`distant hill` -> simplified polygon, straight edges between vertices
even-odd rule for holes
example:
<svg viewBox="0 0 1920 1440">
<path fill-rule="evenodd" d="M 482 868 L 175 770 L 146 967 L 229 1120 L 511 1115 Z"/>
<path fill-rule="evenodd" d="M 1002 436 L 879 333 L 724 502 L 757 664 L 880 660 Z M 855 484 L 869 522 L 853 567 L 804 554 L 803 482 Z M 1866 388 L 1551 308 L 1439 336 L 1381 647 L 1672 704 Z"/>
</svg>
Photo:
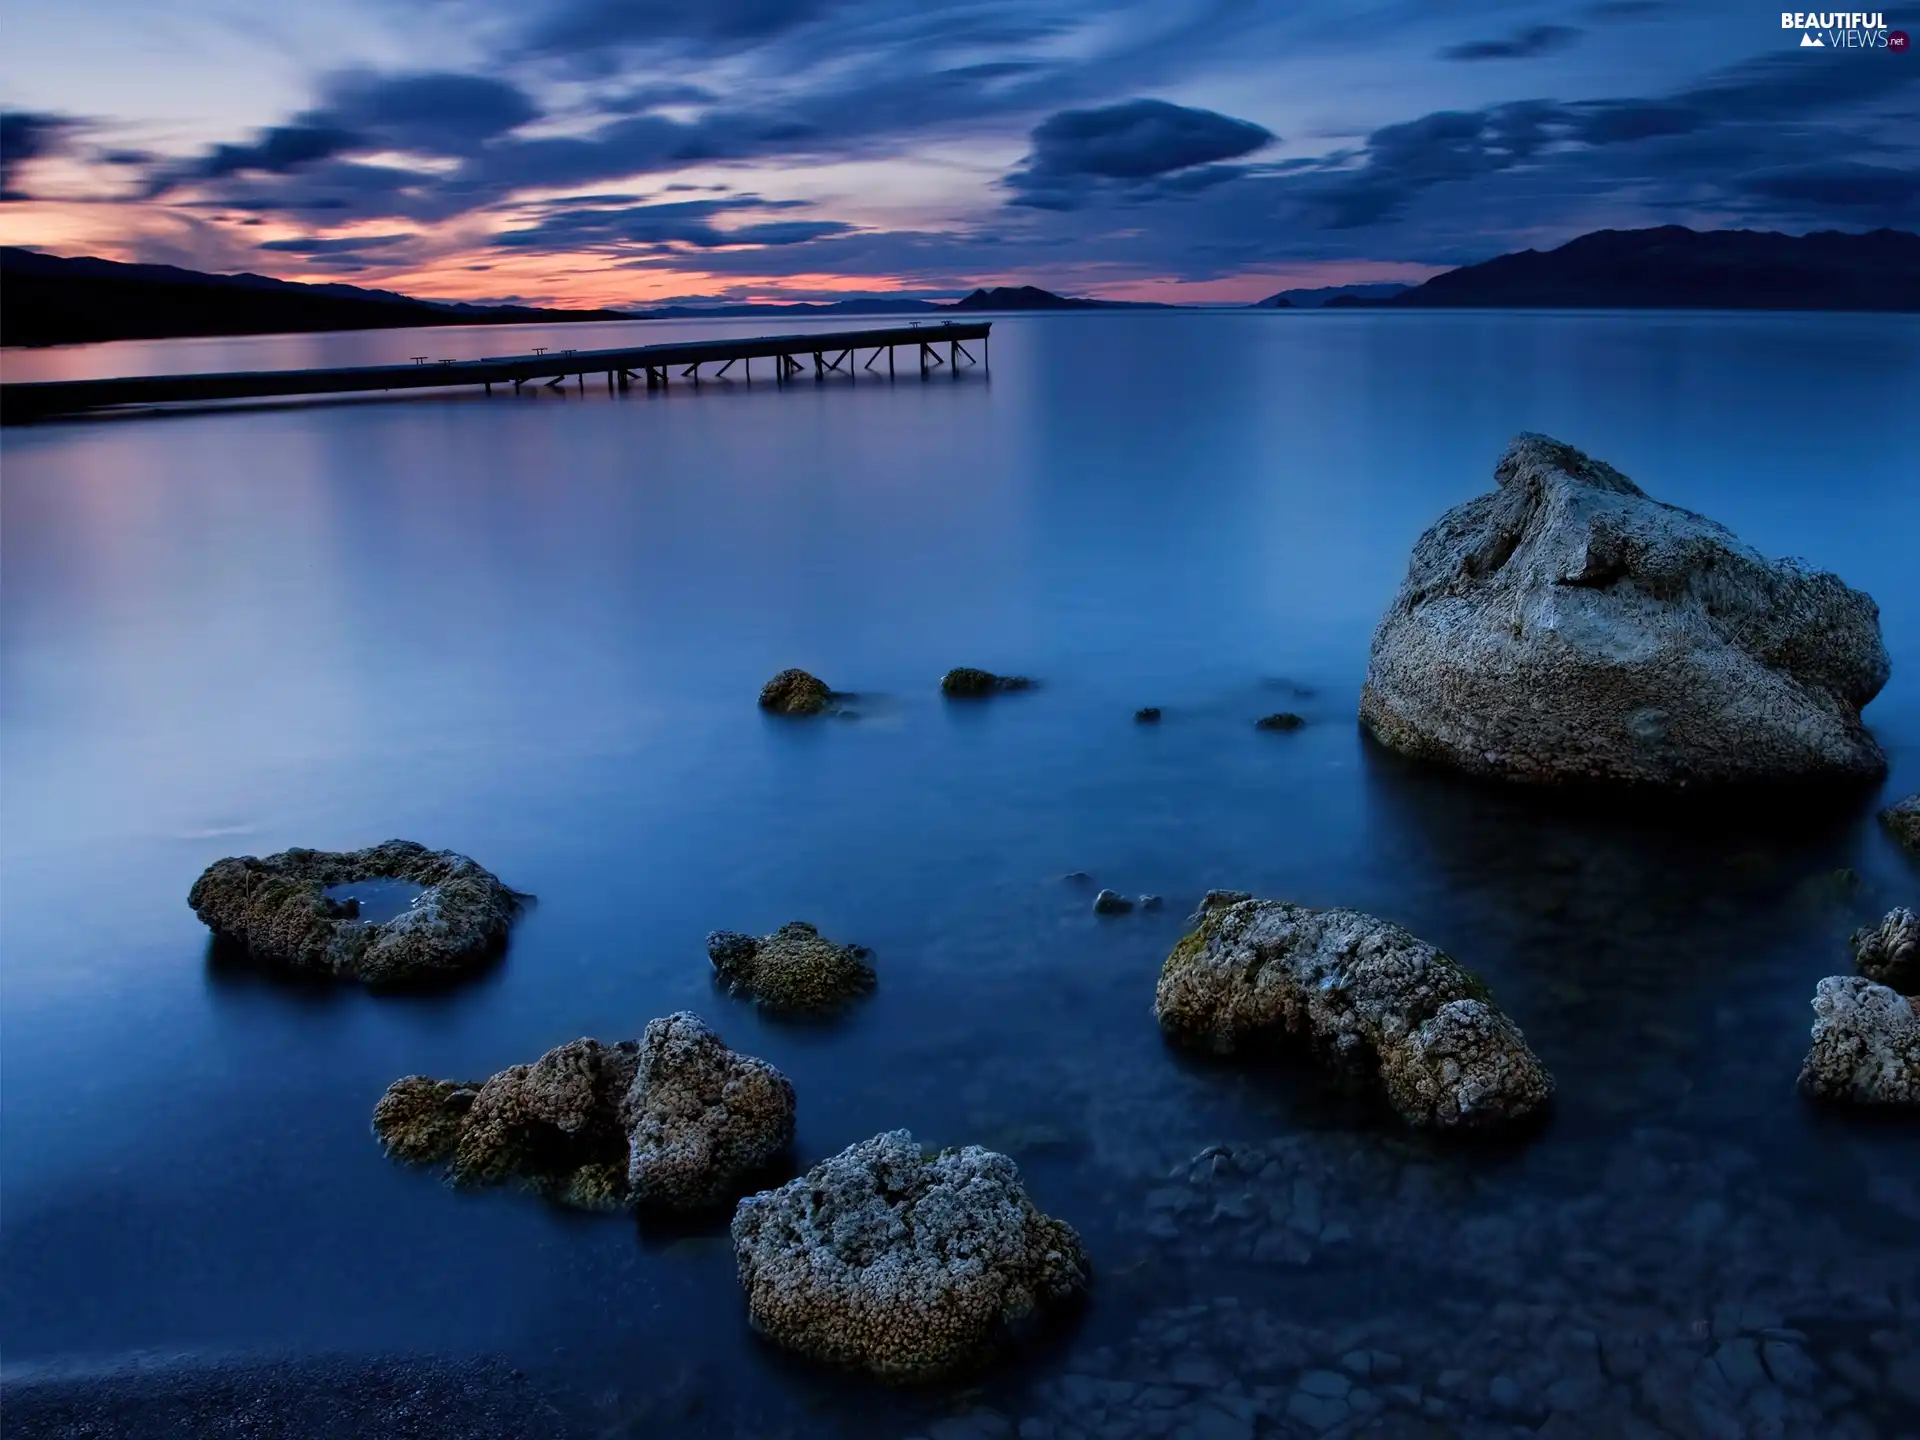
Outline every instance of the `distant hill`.
<svg viewBox="0 0 1920 1440">
<path fill-rule="evenodd" d="M 872 314 L 1050 310 L 1065 309 L 1169 308 L 1152 302 L 1107 301 L 1062 296 L 1034 286 L 1011 287 L 978 288 L 959 300 L 945 301 L 911 298 L 874 298 L 819 302 L 757 303 L 722 305 L 672 305 L 636 312 L 635 318 L 658 319 L 807 314 Z"/>
<path fill-rule="evenodd" d="M 970 311 L 1005 311 L 1113 308 L 1167 308 L 1150 302 L 1122 302 L 1066 297 L 1030 285 L 1015 287 L 998 287 L 977 289 L 948 308 Z"/>
<path fill-rule="evenodd" d="M 1394 307 L 1553 307 L 1920 311 L 1920 235 L 1887 229 L 1858 234 L 1829 231 L 1800 236 L 1742 230 L 1698 232 L 1677 225 L 1643 230 L 1594 232 L 1547 252 L 1527 250 L 1449 271 L 1379 303 Z"/>
<path fill-rule="evenodd" d="M 304 285 L 252 274 L 214 275 L 169 266 L 125 264 L 93 258 L 62 258 L 14 247 L 0 247 L 0 345 L 39 345 L 142 338 L 323 331 L 460 324 L 546 323 L 630 318 L 618 312 L 473 305 L 418 300 L 391 292 L 336 284 Z"/>
<path fill-rule="evenodd" d="M 1291 289 L 1279 292 L 1254 303 L 1252 308 L 1317 308 L 1342 302 L 1350 297 L 1366 300 L 1382 300 L 1411 288 L 1405 284 L 1390 282 L 1374 282 L 1336 286 Z"/>
<path fill-rule="evenodd" d="M 1065 297 L 1031 286 L 978 289 L 956 302 L 887 297 L 781 304 L 670 305 L 634 312 L 481 305 L 423 300 L 388 291 L 335 283 L 303 284 L 253 274 L 215 275 L 171 266 L 130 264 L 94 258 L 63 258 L 15 247 L 0 247 L 0 345 L 41 345 L 127 339 L 483 324 L 801 315 L 918 314 L 951 312 L 1101 308 L 1165 308 Z"/>
</svg>

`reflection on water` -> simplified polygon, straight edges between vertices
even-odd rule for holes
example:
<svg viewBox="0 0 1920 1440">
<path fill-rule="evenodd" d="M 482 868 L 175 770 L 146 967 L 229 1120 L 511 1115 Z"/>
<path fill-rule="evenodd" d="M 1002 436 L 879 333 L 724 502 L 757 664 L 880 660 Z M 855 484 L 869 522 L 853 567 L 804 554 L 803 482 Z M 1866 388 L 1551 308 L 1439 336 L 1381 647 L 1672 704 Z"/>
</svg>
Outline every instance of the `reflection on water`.
<svg viewBox="0 0 1920 1440">
<path fill-rule="evenodd" d="M 424 886 L 412 882 L 387 878 L 372 878 L 328 886 L 322 892 L 327 899 L 341 905 L 352 905 L 352 917 L 367 925 L 380 925 L 406 914 L 426 891 Z"/>
<path fill-rule="evenodd" d="M 1379 1423 L 1387 1433 L 1635 1434 L 1902 1435 L 1920 1424 L 1920 1140 L 1910 1126 L 1807 1109 L 1793 1092 L 1817 978 L 1846 969 L 1848 929 L 1914 896 L 1920 872 L 1871 823 L 1872 796 L 1724 811 L 1604 807 L 1489 788 L 1410 766 L 1361 741 L 1352 720 L 1369 634 L 1426 522 L 1479 488 L 1512 431 L 1556 432 L 1760 546 L 1834 568 L 1878 598 L 1896 672 L 1867 715 L 1895 759 L 1890 793 L 1920 788 L 1920 592 L 1909 554 L 1920 507 L 1896 432 L 1823 424 L 1803 395 L 1839 392 L 1886 414 L 1920 375 L 1911 323 L 1871 316 L 1111 316 L 1032 317 L 997 323 L 991 379 L 470 403 L 427 399 L 7 431 L 0 757 L 5 763 L 0 1342 L 11 1364 L 152 1350 L 496 1350 L 571 1384 L 599 1426 L 663 1434 L 1294 1435 Z M 1013 1153 L 1040 1205 L 1082 1229 L 1097 1268 L 1095 1300 L 1077 1329 L 970 1388 L 887 1395 L 789 1360 L 747 1334 L 724 1234 L 657 1233 L 388 1165 L 367 1133 L 372 1102 L 398 1074 L 482 1075 L 584 1034 L 615 1041 L 682 1007 L 795 1080 L 802 1165 L 887 1127 Z M 1536 1141 L 1492 1150 L 1434 1145 L 1286 1069 L 1230 1069 L 1167 1050 L 1148 1015 L 1156 972 L 1194 901 L 1213 885 L 1390 915 L 1479 970 L 1559 1079 L 1559 1113 Z M 451 993 L 378 997 L 212 964 L 185 889 L 220 854 L 368 844 L 397 834 L 464 852 L 539 899 L 497 971 Z M 778 1026 L 712 988 L 703 935 L 802 918 L 874 950 L 880 989 L 832 1026 Z M 852 721 L 779 724 L 753 707 L 760 682 L 793 663 L 860 697 Z M 960 663 L 1041 677 L 1034 693 L 973 707 L 942 702 L 937 676 Z M 1070 871 L 1166 908 L 1096 918 Z M 1285 737 L 1252 729 L 1278 707 L 1308 721 Z"/>
</svg>

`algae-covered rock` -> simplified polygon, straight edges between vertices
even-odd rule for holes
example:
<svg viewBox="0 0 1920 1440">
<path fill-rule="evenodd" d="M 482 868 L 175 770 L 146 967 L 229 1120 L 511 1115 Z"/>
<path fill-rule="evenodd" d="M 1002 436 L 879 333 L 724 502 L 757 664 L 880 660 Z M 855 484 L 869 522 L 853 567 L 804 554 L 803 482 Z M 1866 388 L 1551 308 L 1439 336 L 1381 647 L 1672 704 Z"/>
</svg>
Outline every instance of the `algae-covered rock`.
<svg viewBox="0 0 1920 1440">
<path fill-rule="evenodd" d="M 1162 969 L 1154 1012 L 1166 1033 L 1179 1043 L 1229 1055 L 1287 1042 L 1305 1045 L 1314 1056 L 1354 1083 L 1379 1086 L 1395 1111 L 1410 1124 L 1449 1130 L 1506 1126 L 1542 1114 L 1552 1099 L 1553 1082 L 1516 1027 L 1494 1007 L 1481 982 L 1443 952 L 1394 923 L 1351 910 L 1321 910 L 1229 892 L 1208 892 L 1191 931 L 1178 942 Z"/>
<path fill-rule="evenodd" d="M 1879 812 L 1881 823 L 1897 841 L 1909 850 L 1920 852 L 1920 793 L 1916 793 Z"/>
<path fill-rule="evenodd" d="M 1653 500 L 1617 470 L 1545 435 L 1520 435 L 1495 469 L 1497 488 L 1447 512 L 1417 541 L 1405 580 L 1375 633 L 1359 716 L 1376 738 L 1393 749 L 1472 772 L 1526 782 L 1627 782 L 1662 786 L 1794 779 L 1865 780 L 1885 773 L 1886 760 L 1860 713 L 1886 682 L 1890 667 L 1874 600 L 1831 575 L 1790 560 L 1768 560 L 1703 516 Z"/>
<path fill-rule="evenodd" d="M 1040 1212 L 1027 1197 L 1012 1159 L 974 1145 L 926 1157 L 907 1131 L 894 1131 L 854 1145 L 780 1188 L 743 1199 L 732 1221 L 732 1238 L 751 1323 L 773 1340 L 815 1360 L 866 1371 L 892 1383 L 930 1380 L 975 1368 L 1067 1309 L 1086 1289 L 1089 1265 L 1073 1228 Z"/>
<path fill-rule="evenodd" d="M 957 667 L 946 672 L 941 681 L 941 692 L 951 698 L 977 698 L 1000 692 L 1024 690 L 1032 687 L 1033 681 L 1027 677 L 1002 675 L 970 667 Z"/>
<path fill-rule="evenodd" d="M 828 709 L 832 693 L 825 683 L 804 670 L 790 667 L 778 673 L 763 685 L 758 702 L 761 708 L 784 715 L 815 715 Z"/>
<path fill-rule="evenodd" d="M 470 1107 L 450 1164 L 450 1177 L 458 1184 L 480 1185 L 519 1181 L 561 1203 L 587 1209 L 619 1209 L 624 1203 L 629 1150 L 619 1111 L 638 1067 L 637 1045 L 631 1041 L 609 1045 L 584 1037 L 552 1049 L 531 1065 L 514 1065 L 492 1076 L 480 1089 Z"/>
<path fill-rule="evenodd" d="M 448 1163 L 450 1180 L 462 1185 L 521 1183 L 562 1204 L 593 1210 L 632 1208 L 695 1209 L 732 1198 L 792 1141 L 794 1093 L 786 1078 L 766 1062 L 733 1053 L 695 1015 L 682 1011 L 650 1023 L 642 1040 L 608 1045 L 586 1037 L 552 1049 L 532 1064 L 513 1065 L 480 1084 L 409 1076 L 393 1082 L 375 1108 L 372 1126 L 390 1155 L 415 1163 Z"/>
<path fill-rule="evenodd" d="M 1877 927 L 1864 927 L 1854 933 L 1851 942 L 1858 970 L 1870 980 L 1908 995 L 1920 990 L 1920 919 L 1909 909 L 1897 908 L 1888 913 Z"/>
<path fill-rule="evenodd" d="M 812 924 L 793 920 L 762 939 L 729 930 L 711 932 L 706 945 L 718 981 L 735 995 L 754 999 L 770 1010 L 795 1013 L 833 1010 L 874 989 L 876 977 L 865 946 L 839 944 L 821 936 Z"/>
<path fill-rule="evenodd" d="M 348 853 L 293 849 L 266 857 L 230 857 L 211 864 L 193 885 L 187 902 L 215 934 L 239 945 L 257 959 L 292 970 L 358 979 L 374 987 L 445 977 L 483 965 L 502 949 L 522 898 L 470 858 L 450 851 L 431 851 L 414 842 L 396 840 Z M 381 924 L 362 921 L 356 902 L 328 898 L 327 888 L 375 880 L 399 880 L 424 887 L 407 911 Z"/>
<path fill-rule="evenodd" d="M 1811 1032 L 1812 1044 L 1799 1077 L 1799 1088 L 1810 1097 L 1825 1101 L 1871 1105 L 1920 1106 L 1920 1002 L 1861 976 L 1833 976 L 1819 981 L 1813 1003 L 1816 1019 Z"/>
<path fill-rule="evenodd" d="M 690 1211 L 736 1198 L 745 1179 L 764 1169 L 791 1144 L 794 1130 L 796 1097 L 789 1079 L 764 1061 L 732 1052 L 712 1030 L 691 1012 L 679 1012 L 650 1022 L 639 1044 L 639 1064 L 622 1105 L 628 1139 L 627 1193 L 632 1205 Z"/>
<path fill-rule="evenodd" d="M 467 1115 L 484 1082 L 439 1080 L 420 1074 L 393 1081 L 375 1107 L 372 1128 L 390 1155 L 417 1165 L 450 1162 L 466 1124 Z"/>
</svg>

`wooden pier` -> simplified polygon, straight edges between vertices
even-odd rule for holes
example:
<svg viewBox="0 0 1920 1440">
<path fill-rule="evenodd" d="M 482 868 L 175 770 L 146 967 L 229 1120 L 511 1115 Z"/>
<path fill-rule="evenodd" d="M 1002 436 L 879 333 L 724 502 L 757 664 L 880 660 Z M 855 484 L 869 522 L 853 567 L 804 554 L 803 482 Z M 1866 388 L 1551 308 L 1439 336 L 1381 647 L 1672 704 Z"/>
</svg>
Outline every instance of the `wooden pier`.
<svg viewBox="0 0 1920 1440">
<path fill-rule="evenodd" d="M 939 322 L 840 332 L 678 342 L 605 350 L 538 350 L 525 355 L 474 360 L 438 360 L 424 356 L 390 365 L 0 383 L 0 416 L 8 423 L 85 414 L 114 408 L 249 399 L 480 386 L 490 395 L 495 387 L 563 389 L 570 379 L 583 391 L 588 377 L 604 377 L 607 390 L 618 391 L 643 382 L 650 388 L 669 386 L 675 379 L 698 385 L 702 366 L 714 366 L 710 380 L 735 375 L 750 384 L 754 360 L 772 360 L 775 383 L 786 383 L 806 374 L 818 382 L 830 375 L 872 371 L 884 352 L 888 376 L 896 374 L 896 351 L 905 348 L 923 376 L 985 361 L 990 322 Z M 966 347 L 978 341 L 978 358 Z"/>
</svg>

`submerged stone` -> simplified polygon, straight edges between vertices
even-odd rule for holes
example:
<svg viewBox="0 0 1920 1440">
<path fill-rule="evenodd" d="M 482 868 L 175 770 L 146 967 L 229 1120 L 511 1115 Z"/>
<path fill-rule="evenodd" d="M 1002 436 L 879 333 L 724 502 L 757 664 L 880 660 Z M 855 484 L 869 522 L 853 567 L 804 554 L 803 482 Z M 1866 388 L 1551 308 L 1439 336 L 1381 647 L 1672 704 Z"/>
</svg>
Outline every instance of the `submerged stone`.
<svg viewBox="0 0 1920 1440">
<path fill-rule="evenodd" d="M 999 692 L 1024 690 L 1032 687 L 1033 681 L 1027 677 L 1000 675 L 987 671 L 970 667 L 957 667 L 946 672 L 941 681 L 942 693 L 951 698 L 976 698 Z"/>
<path fill-rule="evenodd" d="M 1816 1019 L 1811 1032 L 1812 1044 L 1799 1077 L 1799 1087 L 1808 1096 L 1825 1101 L 1906 1107 L 1920 1105 L 1920 1002 L 1862 976 L 1833 976 L 1819 981 L 1813 1003 Z"/>
<path fill-rule="evenodd" d="M 1855 932 L 1851 940 L 1858 970 L 1869 979 L 1907 995 L 1920 991 L 1920 918 L 1906 908 L 1896 908 L 1888 913 L 1877 927 L 1863 928 Z"/>
<path fill-rule="evenodd" d="M 780 1188 L 743 1199 L 732 1221 L 732 1238 L 751 1323 L 774 1341 L 818 1361 L 858 1369 L 895 1383 L 931 1380 L 976 1368 L 1060 1314 L 1084 1293 L 1089 1265 L 1073 1228 L 1038 1211 L 1026 1194 L 1012 1159 L 973 1145 L 926 1157 L 907 1131 L 894 1131 L 854 1145 Z"/>
<path fill-rule="evenodd" d="M 407 1076 L 391 1084 L 374 1110 L 373 1129 L 390 1155 L 414 1163 L 446 1163 L 456 1185 L 521 1183 L 562 1204 L 591 1210 L 640 1209 L 697 1210 L 735 1197 L 750 1179 L 786 1149 L 793 1136 L 795 1101 L 791 1082 L 764 1061 L 732 1052 L 696 1015 L 682 1011 L 650 1022 L 641 1040 L 608 1045 L 586 1037 L 552 1049 L 534 1063 L 511 1066 L 483 1082 L 438 1081 L 426 1076 Z"/>
<path fill-rule="evenodd" d="M 483 965 L 502 949 L 522 898 L 470 858 L 450 851 L 431 851 L 414 842 L 397 840 L 347 853 L 294 848 L 268 857 L 230 857 L 211 864 L 193 885 L 187 901 L 207 927 L 263 962 L 298 971 L 359 979 L 373 987 L 448 976 Z M 377 922 L 362 914 L 358 899 L 330 897 L 329 890 L 385 881 L 421 888 L 392 918 Z"/>
<path fill-rule="evenodd" d="M 1920 793 L 1916 793 L 1881 811 L 1879 817 L 1882 824 L 1896 840 L 1908 849 L 1920 852 Z"/>
<path fill-rule="evenodd" d="M 1162 713 L 1159 707 L 1150 706 L 1137 709 L 1133 717 L 1137 723 L 1148 724 L 1156 724 L 1162 719 Z"/>
<path fill-rule="evenodd" d="M 1278 712 L 1264 717 L 1255 722 L 1255 729 L 1270 731 L 1291 731 L 1303 728 L 1306 722 L 1304 718 L 1293 712 Z"/>
<path fill-rule="evenodd" d="M 730 931 L 714 931 L 707 938 L 707 949 L 718 981 L 734 995 L 754 999 L 770 1010 L 798 1013 L 833 1010 L 874 989 L 877 978 L 865 946 L 839 944 L 821 936 L 813 924 L 793 920 L 762 939 Z"/>
<path fill-rule="evenodd" d="M 1510 445 L 1495 471 L 1498 488 L 1445 513 L 1418 541 L 1400 591 L 1375 632 L 1359 716 L 1376 738 L 1393 750 L 1516 781 L 1687 784 L 1802 779 L 1867 780 L 1885 773 L 1885 756 L 1859 714 L 1886 682 L 1890 667 L 1873 599 L 1793 560 L 1768 560 L 1707 518 L 1651 499 L 1619 471 L 1547 436 L 1523 434 Z"/>
<path fill-rule="evenodd" d="M 789 668 L 778 673 L 763 685 L 758 702 L 761 708 L 784 715 L 811 715 L 820 713 L 827 709 L 831 698 L 831 690 L 823 681 L 801 669 Z"/>
<path fill-rule="evenodd" d="M 1357 1085 L 1379 1085 L 1391 1107 L 1409 1124 L 1449 1130 L 1505 1127 L 1544 1113 L 1553 1095 L 1553 1080 L 1512 1023 L 1493 1006 L 1483 984 L 1449 956 L 1394 923 L 1351 910 L 1317 910 L 1285 902 L 1240 897 L 1239 892 L 1210 892 L 1188 933 L 1166 960 L 1156 992 L 1155 1015 L 1168 1035 L 1179 1043 L 1227 1055 L 1285 1043 L 1303 1044 L 1318 1059 Z"/>
</svg>

